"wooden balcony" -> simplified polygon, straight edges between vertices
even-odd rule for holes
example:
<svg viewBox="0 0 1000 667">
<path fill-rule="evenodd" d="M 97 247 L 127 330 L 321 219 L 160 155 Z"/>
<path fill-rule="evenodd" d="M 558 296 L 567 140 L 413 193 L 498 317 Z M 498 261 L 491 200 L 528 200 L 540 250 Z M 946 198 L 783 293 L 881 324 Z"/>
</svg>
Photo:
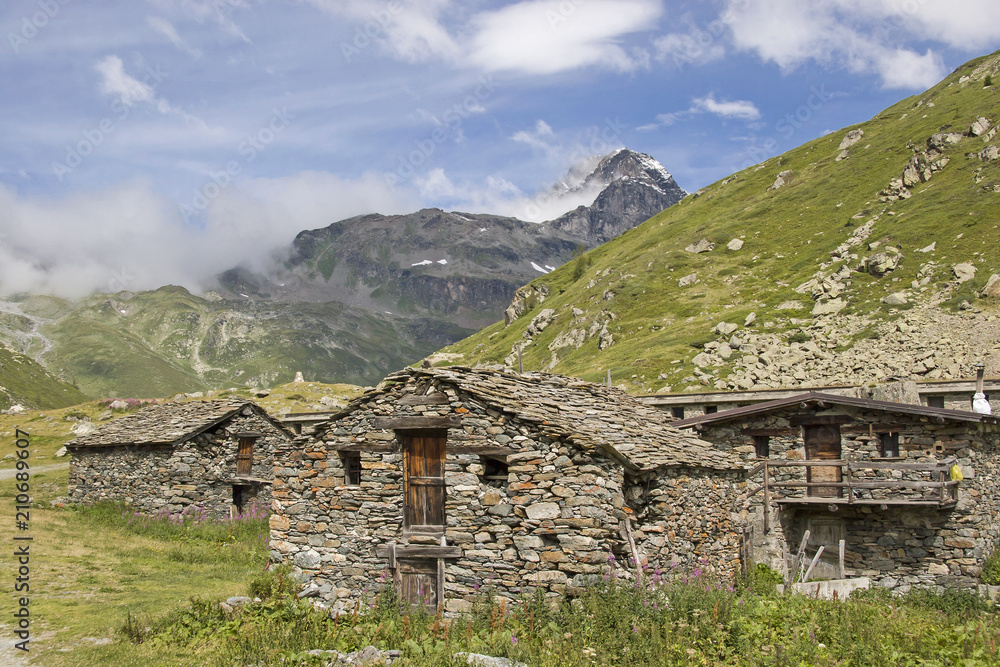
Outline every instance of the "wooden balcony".
<svg viewBox="0 0 1000 667">
<path fill-rule="evenodd" d="M 950 479 L 950 469 L 956 460 L 950 459 L 942 462 L 926 463 L 908 463 L 889 461 L 812 460 L 806 461 L 772 460 L 763 461 L 750 470 L 749 476 L 753 478 L 762 473 L 763 483 L 750 491 L 748 498 L 762 492 L 764 504 L 764 531 L 769 532 L 770 506 L 829 506 L 830 511 L 837 511 L 840 506 L 867 505 L 871 506 L 948 507 L 957 504 L 959 483 Z M 824 473 L 835 472 L 837 480 L 809 481 L 809 468 L 822 468 Z M 783 474 L 785 469 L 803 469 L 800 480 L 791 472 Z M 900 478 L 894 476 L 898 471 Z"/>
</svg>

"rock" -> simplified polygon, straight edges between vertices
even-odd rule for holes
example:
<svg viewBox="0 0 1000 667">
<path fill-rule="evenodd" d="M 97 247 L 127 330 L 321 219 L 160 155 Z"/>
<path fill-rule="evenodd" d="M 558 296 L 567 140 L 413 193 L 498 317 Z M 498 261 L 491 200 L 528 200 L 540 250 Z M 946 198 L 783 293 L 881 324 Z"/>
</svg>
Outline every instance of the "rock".
<svg viewBox="0 0 1000 667">
<path fill-rule="evenodd" d="M 320 565 L 321 559 L 320 555 L 315 551 L 310 550 L 298 553 L 293 558 L 295 565 L 304 569 L 315 569 Z"/>
<path fill-rule="evenodd" d="M 979 154 L 979 158 L 983 161 L 991 161 L 1000 158 L 1000 148 L 994 144 L 983 149 Z"/>
<path fill-rule="evenodd" d="M 715 328 L 714 330 L 721 335 L 727 336 L 735 332 L 738 328 L 738 324 L 724 322 L 720 322 Z"/>
<path fill-rule="evenodd" d="M 198 392 L 193 392 L 187 393 L 184 395 L 188 398 L 202 398 L 204 397 L 204 393 L 200 391 L 196 391 Z M 116 409 L 114 408 L 112 407 L 112 409 Z M 114 405 L 113 403 L 112 406 Z"/>
<path fill-rule="evenodd" d="M 932 134 L 928 141 L 928 147 L 935 149 L 941 149 L 948 145 L 955 144 L 962 140 L 963 136 L 961 133 L 950 133 L 941 132 Z"/>
<path fill-rule="evenodd" d="M 533 337 L 544 330 L 552 323 L 555 313 L 554 309 L 546 308 L 533 318 L 528 327 L 526 332 L 529 337 Z"/>
<path fill-rule="evenodd" d="M 968 263 L 961 263 L 953 266 L 953 272 L 959 283 L 963 283 L 974 278 L 976 271 L 976 267 Z"/>
<path fill-rule="evenodd" d="M 524 509 L 529 519 L 538 520 L 559 518 L 562 515 L 558 504 L 550 502 L 542 502 L 529 505 Z"/>
<path fill-rule="evenodd" d="M 745 317 L 744 327 L 748 327 L 752 325 L 756 321 L 757 317 L 755 312 L 751 312 Z"/>
<path fill-rule="evenodd" d="M 803 308 L 802 302 L 795 300 L 790 300 L 782 303 L 777 306 L 777 310 L 798 310 Z"/>
<path fill-rule="evenodd" d="M 1000 297 L 1000 275 L 996 274 L 992 274 L 982 291 L 980 296 L 987 297 Z"/>
<path fill-rule="evenodd" d="M 97 427 L 92 422 L 86 421 L 77 422 L 70 430 L 70 431 L 78 436 L 89 435 L 97 431 Z"/>
<path fill-rule="evenodd" d="M 731 358 L 733 354 L 733 349 L 728 344 L 724 343 L 719 346 L 716 352 L 722 359 L 727 360 Z"/>
<path fill-rule="evenodd" d="M 110 410 L 106 410 L 99 415 L 98 418 L 99 421 L 105 421 L 111 419 L 113 415 L 112 411 Z"/>
<path fill-rule="evenodd" d="M 232 596 L 227 598 L 225 602 L 233 607 L 241 607 L 251 602 L 251 598 L 244 596 Z"/>
<path fill-rule="evenodd" d="M 259 389 L 254 392 L 255 397 L 261 398 L 269 396 L 271 392 L 269 389 Z"/>
<path fill-rule="evenodd" d="M 336 407 L 340 405 L 340 401 L 334 397 L 325 395 L 319 398 L 319 402 L 322 406 L 327 407 Z"/>
<path fill-rule="evenodd" d="M 862 266 L 865 271 L 873 276 L 880 277 L 898 268 L 901 260 L 901 255 L 889 252 L 876 253 L 866 258 L 862 261 Z"/>
<path fill-rule="evenodd" d="M 895 306 L 908 304 L 908 301 L 905 292 L 897 292 L 889 295 L 882 299 L 882 302 L 888 305 L 893 305 Z"/>
<path fill-rule="evenodd" d="M 923 248 L 917 250 L 916 252 L 926 253 L 934 251 L 936 247 L 936 242 L 932 242 L 931 244 Z"/>
<path fill-rule="evenodd" d="M 297 371 L 294 378 L 293 382 L 295 383 L 299 383 L 304 382 L 304 377 L 302 372 L 301 371 Z"/>
<path fill-rule="evenodd" d="M 111 411 L 118 410 L 124 410 L 128 408 L 128 404 L 126 402 L 119 399 L 111 402 L 108 407 Z"/>
<path fill-rule="evenodd" d="M 984 117 L 978 117 L 972 124 L 968 133 L 972 136 L 980 136 L 986 134 L 989 130 L 991 124 L 989 120 Z"/>
<path fill-rule="evenodd" d="M 767 190 L 776 190 L 782 187 L 787 183 L 786 179 L 791 175 L 792 171 L 790 170 L 786 170 L 779 173 L 774 183 Z"/>
<path fill-rule="evenodd" d="M 465 661 L 470 665 L 477 667 L 529 667 L 525 664 L 520 662 L 515 662 L 507 658 L 492 657 L 487 655 L 472 653 L 460 652 L 454 654 L 454 657 Z"/>
<path fill-rule="evenodd" d="M 703 352 L 698 354 L 692 359 L 692 363 L 699 367 L 707 367 L 712 365 L 712 357 L 708 354 Z"/>
<path fill-rule="evenodd" d="M 685 287 L 697 283 L 698 281 L 697 273 L 693 273 L 681 278 L 678 282 L 678 287 Z"/>
<path fill-rule="evenodd" d="M 737 251 L 743 248 L 744 242 L 743 240 L 736 238 L 730 241 L 727 245 L 727 248 L 732 251 Z"/>
<path fill-rule="evenodd" d="M 696 243 L 691 244 L 686 247 L 684 251 L 697 254 L 712 251 L 716 246 L 716 244 L 704 238 Z"/>
<path fill-rule="evenodd" d="M 849 156 L 849 151 L 845 149 L 841 151 L 835 159 L 835 162 L 838 162 L 848 158 Z"/>
<path fill-rule="evenodd" d="M 835 314 L 847 306 L 847 303 L 838 298 L 823 302 L 817 302 L 812 311 L 812 316 L 818 316 L 822 315 Z"/>
<path fill-rule="evenodd" d="M 852 146 L 859 141 L 863 137 L 864 133 L 863 129 L 858 128 L 847 132 L 837 150 L 843 150 Z"/>
<path fill-rule="evenodd" d="M 614 336 L 608 331 L 606 323 L 599 332 L 599 349 L 602 350 L 606 349 L 614 344 Z"/>
<path fill-rule="evenodd" d="M 66 447 L 64 446 L 55 452 L 54 456 L 57 458 L 61 458 L 67 455 L 68 452 Z"/>
</svg>

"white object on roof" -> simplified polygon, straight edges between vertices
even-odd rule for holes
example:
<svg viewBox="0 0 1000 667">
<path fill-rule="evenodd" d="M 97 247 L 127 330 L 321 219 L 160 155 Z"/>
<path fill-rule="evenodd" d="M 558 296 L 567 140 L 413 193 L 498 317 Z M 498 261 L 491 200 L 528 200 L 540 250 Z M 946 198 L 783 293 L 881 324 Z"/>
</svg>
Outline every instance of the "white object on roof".
<svg viewBox="0 0 1000 667">
<path fill-rule="evenodd" d="M 980 414 L 992 414 L 992 408 L 984 393 L 978 392 L 973 395 L 973 411 Z"/>
</svg>

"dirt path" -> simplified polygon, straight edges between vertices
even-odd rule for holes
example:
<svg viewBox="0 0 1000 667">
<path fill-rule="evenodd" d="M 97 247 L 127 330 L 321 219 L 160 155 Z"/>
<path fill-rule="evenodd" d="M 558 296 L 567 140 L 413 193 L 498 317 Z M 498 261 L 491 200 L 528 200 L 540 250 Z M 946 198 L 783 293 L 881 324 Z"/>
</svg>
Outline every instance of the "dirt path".
<svg viewBox="0 0 1000 667">
<path fill-rule="evenodd" d="M 56 470 L 69 467 L 69 462 L 39 466 L 32 466 L 30 469 L 31 474 Z M 13 479 L 18 471 L 14 468 L 0 470 L 0 480 Z M 0 667 L 3 667 L 4 663 L 0 662 Z"/>
<path fill-rule="evenodd" d="M 28 664 L 26 656 L 24 652 L 14 648 L 14 644 L 19 640 L 13 637 L 11 633 L 11 626 L 0 624 L 0 667 L 21 667 Z"/>
</svg>

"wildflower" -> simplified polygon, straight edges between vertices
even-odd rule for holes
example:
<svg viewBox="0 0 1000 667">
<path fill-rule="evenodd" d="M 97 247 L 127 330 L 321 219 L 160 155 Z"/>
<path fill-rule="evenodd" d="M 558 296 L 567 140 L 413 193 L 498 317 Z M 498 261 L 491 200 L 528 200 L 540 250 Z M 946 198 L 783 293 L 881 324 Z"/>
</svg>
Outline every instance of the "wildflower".
<svg viewBox="0 0 1000 667">
<path fill-rule="evenodd" d="M 637 626 L 634 625 L 632 628 L 632 632 L 637 635 L 639 631 Z"/>
<path fill-rule="evenodd" d="M 511 642 L 514 646 L 518 645 L 518 640 L 515 635 L 512 634 L 511 637 Z"/>
</svg>

